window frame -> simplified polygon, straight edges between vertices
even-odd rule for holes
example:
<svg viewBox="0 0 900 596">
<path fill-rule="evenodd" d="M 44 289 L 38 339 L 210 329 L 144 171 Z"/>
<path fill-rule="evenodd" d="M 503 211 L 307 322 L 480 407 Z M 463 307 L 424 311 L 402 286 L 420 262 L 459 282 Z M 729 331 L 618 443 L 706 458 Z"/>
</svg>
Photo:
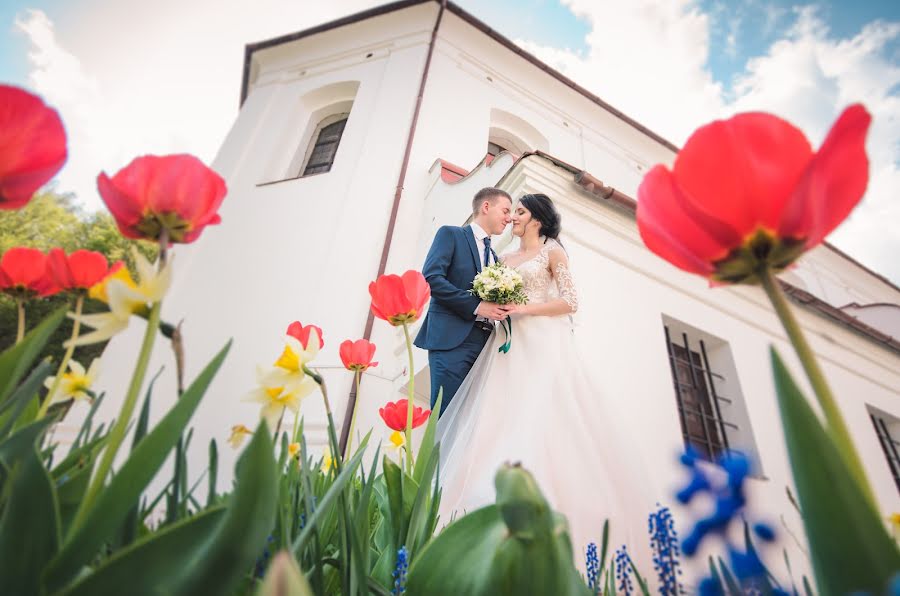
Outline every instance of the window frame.
<svg viewBox="0 0 900 596">
<path fill-rule="evenodd" d="M 331 114 L 320 120 L 309 139 L 304 158 L 296 176 L 302 178 L 328 173 L 333 169 L 337 156 L 350 116 L 350 110 Z M 316 148 L 320 145 L 325 144 L 320 142 L 320 138 L 325 128 L 343 121 L 344 125 L 339 134 L 335 143 L 335 147 L 330 160 L 327 164 L 328 168 L 324 171 L 308 172 L 310 165 L 310 161 L 314 154 Z M 321 167 L 326 164 L 320 164 L 315 167 Z"/>
<path fill-rule="evenodd" d="M 887 464 L 893 478 L 896 488 L 900 493 L 900 438 L 894 437 L 891 433 L 887 420 L 890 416 L 869 409 L 869 414 Z"/>
<path fill-rule="evenodd" d="M 696 340 L 696 351 L 686 331 L 681 331 L 681 345 L 672 340 L 672 329 L 668 323 L 664 323 L 666 347 L 669 362 L 683 442 L 686 448 L 691 447 L 707 460 L 715 461 L 733 451 L 729 435 L 729 429 L 734 432 L 740 431 L 740 426 L 724 418 L 720 402 L 733 403 L 733 400 L 718 393 L 716 387 L 716 377 L 723 381 L 725 377 L 711 370 L 705 339 Z M 700 421 L 702 435 L 693 432 L 688 417 L 693 417 Z M 686 404 L 688 392 L 693 396 L 693 404 Z"/>
</svg>

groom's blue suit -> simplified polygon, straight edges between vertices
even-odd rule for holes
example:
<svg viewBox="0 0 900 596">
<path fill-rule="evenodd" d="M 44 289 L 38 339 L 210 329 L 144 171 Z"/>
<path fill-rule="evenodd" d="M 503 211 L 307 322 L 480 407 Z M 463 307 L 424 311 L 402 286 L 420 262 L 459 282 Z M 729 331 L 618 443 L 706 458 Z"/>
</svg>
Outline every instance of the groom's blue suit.
<svg viewBox="0 0 900 596">
<path fill-rule="evenodd" d="M 431 288 L 431 299 L 428 313 L 414 342 L 416 346 L 428 350 L 431 379 L 431 407 L 435 406 L 439 389 L 443 386 L 443 393 L 441 413 L 445 410 L 486 343 L 492 329 L 492 324 L 476 320 L 475 312 L 482 300 L 469 293 L 474 278 L 482 268 L 472 227 L 443 226 L 437 232 L 424 264 L 423 273 Z"/>
</svg>

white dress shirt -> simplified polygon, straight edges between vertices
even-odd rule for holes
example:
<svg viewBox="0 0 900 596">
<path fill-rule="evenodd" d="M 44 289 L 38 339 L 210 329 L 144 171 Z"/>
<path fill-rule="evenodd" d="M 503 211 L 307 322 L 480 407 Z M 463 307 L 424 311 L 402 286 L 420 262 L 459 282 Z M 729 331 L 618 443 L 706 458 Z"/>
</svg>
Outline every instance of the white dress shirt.
<svg viewBox="0 0 900 596">
<path fill-rule="evenodd" d="M 481 263 L 482 270 L 486 265 L 484 258 L 484 239 L 490 235 L 485 231 L 477 223 L 473 222 L 470 225 L 474 234 L 478 256 Z M 483 317 L 476 317 L 476 320 L 491 323 L 493 322 Z M 477 307 L 475 312 L 477 313 Z"/>
<path fill-rule="evenodd" d="M 478 224 L 474 222 L 470 224 L 474 234 L 478 254 L 482 269 L 488 264 L 484 262 L 484 247 L 485 249 L 484 239 L 490 235 L 481 228 Z"/>
</svg>

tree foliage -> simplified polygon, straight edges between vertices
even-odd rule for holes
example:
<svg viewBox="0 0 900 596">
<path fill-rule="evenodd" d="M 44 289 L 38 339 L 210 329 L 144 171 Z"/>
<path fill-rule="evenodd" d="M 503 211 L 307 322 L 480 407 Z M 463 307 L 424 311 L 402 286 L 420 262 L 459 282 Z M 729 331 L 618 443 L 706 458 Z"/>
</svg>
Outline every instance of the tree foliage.
<svg viewBox="0 0 900 596">
<path fill-rule="evenodd" d="M 120 234 L 112 217 L 105 211 L 89 213 L 78 207 L 73 195 L 59 193 L 50 188 L 37 193 L 27 206 L 18 210 L 0 211 L 0 254 L 16 246 L 37 248 L 46 252 L 58 246 L 69 253 L 82 248 L 100 252 L 112 262 L 123 259 L 134 275 L 132 247 L 136 248 L 151 260 L 155 258 L 156 246 L 150 243 L 126 239 Z M 0 351 L 15 343 L 17 315 L 15 302 L 7 296 L 0 294 Z M 26 325 L 28 329 L 61 305 L 71 301 L 68 296 L 58 295 L 29 302 L 26 306 Z M 41 356 L 51 356 L 55 362 L 60 362 L 64 350 L 61 345 L 71 335 L 72 321 L 67 319 L 52 336 Z M 86 366 L 103 351 L 104 343 L 77 348 L 73 358 Z M 99 302 L 87 299 L 84 308 L 85 313 L 105 311 L 107 307 Z"/>
</svg>

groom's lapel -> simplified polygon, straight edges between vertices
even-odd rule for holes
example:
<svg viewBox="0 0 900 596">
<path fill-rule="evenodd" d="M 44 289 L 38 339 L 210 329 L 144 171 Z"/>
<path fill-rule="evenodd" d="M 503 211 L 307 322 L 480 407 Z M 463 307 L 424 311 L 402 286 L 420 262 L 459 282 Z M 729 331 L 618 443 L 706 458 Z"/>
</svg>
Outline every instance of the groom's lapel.
<svg viewBox="0 0 900 596">
<path fill-rule="evenodd" d="M 482 271 L 481 262 L 478 253 L 477 246 L 474 234 L 474 231 L 470 225 L 465 226 L 466 237 L 474 262 L 477 273 Z"/>
</svg>

